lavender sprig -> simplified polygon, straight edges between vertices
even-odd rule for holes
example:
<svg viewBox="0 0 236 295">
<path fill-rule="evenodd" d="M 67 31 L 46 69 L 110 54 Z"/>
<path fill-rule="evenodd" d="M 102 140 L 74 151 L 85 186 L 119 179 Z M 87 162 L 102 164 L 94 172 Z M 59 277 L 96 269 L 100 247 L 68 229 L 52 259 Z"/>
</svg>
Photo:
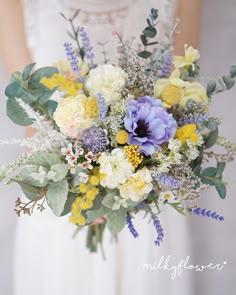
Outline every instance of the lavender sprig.
<svg viewBox="0 0 236 295">
<path fill-rule="evenodd" d="M 79 34 L 81 38 L 81 41 L 85 51 L 85 56 L 90 62 L 90 67 L 93 68 L 94 66 L 94 64 L 93 59 L 95 55 L 94 54 L 93 47 L 91 46 L 89 38 L 87 33 L 84 27 L 80 27 L 79 30 Z"/>
<path fill-rule="evenodd" d="M 76 54 L 75 51 L 74 51 L 71 43 L 65 42 L 67 43 L 64 43 L 65 50 L 67 58 L 70 63 L 71 68 L 73 71 L 78 73 L 79 81 L 82 82 L 84 81 L 83 77 L 81 77 L 79 65 L 78 67 L 78 59 Z"/>
<path fill-rule="evenodd" d="M 99 106 L 100 119 L 102 122 L 106 122 L 107 116 L 108 106 L 107 106 L 103 95 L 102 94 L 98 94 L 97 96 L 98 108 Z"/>
<path fill-rule="evenodd" d="M 192 124 L 193 123 L 197 125 L 200 125 L 207 121 L 209 119 L 209 115 L 208 113 L 202 114 L 198 113 L 200 114 L 190 114 L 186 115 L 178 121 L 178 125 L 181 126 L 188 124 Z"/>
<path fill-rule="evenodd" d="M 167 175 L 163 173 L 160 174 L 155 178 L 157 182 L 161 185 L 169 188 L 178 189 L 181 185 L 181 181 L 174 178 L 174 177 Z"/>
<path fill-rule="evenodd" d="M 134 236 L 132 237 L 137 238 L 139 235 L 135 228 L 134 227 L 133 223 L 132 222 L 132 218 L 128 212 L 127 213 L 126 218 L 126 222 L 130 231 L 130 233 Z"/>
<path fill-rule="evenodd" d="M 161 74 L 160 74 L 162 78 L 168 77 L 171 71 L 171 68 L 173 60 L 173 54 L 170 52 L 169 52 L 164 56 L 165 60 L 161 70 Z"/>
<path fill-rule="evenodd" d="M 152 216 L 153 224 L 155 228 L 158 235 L 157 236 L 156 240 L 154 241 L 155 245 L 161 246 L 160 245 L 164 237 L 164 234 L 163 229 L 159 220 L 153 213 Z"/>
<path fill-rule="evenodd" d="M 195 208 L 194 210 L 193 208 L 191 212 L 195 215 L 211 218 L 215 220 L 224 221 L 224 217 L 218 214 L 217 213 L 210 210 L 198 208 Z"/>
</svg>

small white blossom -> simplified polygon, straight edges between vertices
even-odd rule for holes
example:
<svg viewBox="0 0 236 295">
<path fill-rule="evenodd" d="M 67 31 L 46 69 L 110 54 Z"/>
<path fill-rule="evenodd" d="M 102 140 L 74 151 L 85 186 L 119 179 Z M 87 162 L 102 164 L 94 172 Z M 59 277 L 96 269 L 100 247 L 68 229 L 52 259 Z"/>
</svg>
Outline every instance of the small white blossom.
<svg viewBox="0 0 236 295">
<path fill-rule="evenodd" d="M 168 201 L 170 203 L 175 201 L 176 199 L 176 197 L 173 192 L 169 191 L 164 191 L 164 192 L 162 191 L 159 196 L 159 201 L 162 202 Z"/>
<path fill-rule="evenodd" d="M 87 183 L 89 178 L 89 177 L 86 173 L 82 172 L 79 173 L 79 178 L 80 182 L 85 183 Z"/>
</svg>

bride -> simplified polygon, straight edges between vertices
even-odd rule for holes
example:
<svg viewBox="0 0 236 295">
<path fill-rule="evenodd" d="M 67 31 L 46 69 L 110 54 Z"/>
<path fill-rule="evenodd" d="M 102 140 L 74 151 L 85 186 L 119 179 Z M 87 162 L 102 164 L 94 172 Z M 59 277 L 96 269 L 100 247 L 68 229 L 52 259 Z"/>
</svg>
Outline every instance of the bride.
<svg viewBox="0 0 236 295">
<path fill-rule="evenodd" d="M 67 294 L 74 295 L 127 295 L 132 292 L 137 295 L 172 294 L 179 294 L 186 295 L 193 294 L 190 273 L 185 273 L 175 280 L 171 280 L 171 272 L 160 270 L 151 271 L 145 268 L 145 264 L 157 264 L 162 260 L 169 260 L 169 267 L 177 264 L 191 254 L 190 232 L 188 232 L 186 219 L 167 208 L 162 216 L 161 221 L 165 230 L 165 240 L 160 248 L 155 247 L 153 243 L 155 232 L 141 217 L 135 222 L 140 234 L 139 239 L 133 240 L 126 228 L 119 236 L 119 242 L 112 241 L 107 231 L 104 243 L 107 260 L 104 262 L 100 254 L 89 254 L 85 247 L 85 232 L 80 232 L 76 238 L 72 239 L 74 227 L 68 222 L 68 217 L 55 218 L 49 210 L 42 213 L 37 213 L 29 218 L 24 216 L 19 219 L 15 247 L 14 284 L 14 295 L 63 295 Z M 26 0 L 22 2 L 16 0 L 0 1 L 0 19 L 2 23 L 0 27 L 0 46 L 4 59 L 8 76 L 15 70 L 20 70 L 32 61 L 36 62 L 38 67 L 50 65 L 57 61 L 65 58 L 63 50 L 63 42 L 70 40 L 66 33 L 67 25 L 64 19 L 59 15 L 58 10 L 67 15 L 71 15 L 75 9 L 80 8 L 79 23 L 86 28 L 96 52 L 98 62 L 102 61 L 101 49 L 97 42 L 104 43 L 108 54 L 109 62 L 116 62 L 115 56 L 116 40 L 111 31 L 121 32 L 126 37 L 138 36 L 144 25 L 145 18 L 152 7 L 159 8 L 159 40 L 164 40 L 164 32 L 167 26 L 171 26 L 176 15 L 182 20 L 179 27 L 181 34 L 176 37 L 175 42 L 176 53 L 181 54 L 185 43 L 198 47 L 198 26 L 200 7 L 200 0 L 189 1 L 185 0 L 85 0 L 40 0 L 36 1 Z"/>
</svg>

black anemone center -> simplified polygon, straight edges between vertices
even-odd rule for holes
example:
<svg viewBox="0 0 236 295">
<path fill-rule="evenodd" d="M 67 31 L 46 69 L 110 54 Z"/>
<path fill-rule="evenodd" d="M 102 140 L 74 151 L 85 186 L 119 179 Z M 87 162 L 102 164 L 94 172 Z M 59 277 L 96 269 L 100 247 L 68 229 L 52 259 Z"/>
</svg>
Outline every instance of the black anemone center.
<svg viewBox="0 0 236 295">
<path fill-rule="evenodd" d="M 149 129 L 149 123 L 148 123 L 143 120 L 138 120 L 137 123 L 137 128 L 135 130 L 135 134 L 136 132 L 137 136 L 142 137 L 148 137 L 151 133 L 151 131 Z"/>
</svg>

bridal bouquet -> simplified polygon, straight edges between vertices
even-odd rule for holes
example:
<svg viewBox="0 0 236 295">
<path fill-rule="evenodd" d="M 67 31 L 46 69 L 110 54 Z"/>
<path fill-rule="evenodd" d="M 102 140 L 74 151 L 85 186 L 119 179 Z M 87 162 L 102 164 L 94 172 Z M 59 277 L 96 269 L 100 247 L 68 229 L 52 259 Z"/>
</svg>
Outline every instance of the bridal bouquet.
<svg viewBox="0 0 236 295">
<path fill-rule="evenodd" d="M 31 215 L 35 209 L 41 211 L 48 205 L 56 216 L 69 215 L 68 219 L 80 229 L 86 226 L 88 230 L 87 245 L 93 252 L 102 241 L 103 230 L 107 227 L 114 236 L 127 225 L 131 233 L 135 238 L 139 236 L 133 222 L 135 215 L 142 212 L 153 225 L 156 231 L 155 245 L 160 245 L 164 234 L 159 218 L 167 205 L 184 215 L 200 215 L 222 221 L 223 217 L 213 211 L 199 208 L 199 199 L 202 191 L 213 185 L 222 199 L 226 197 L 226 186 L 222 175 L 227 161 L 232 161 L 236 151 L 236 146 L 218 134 L 218 128 L 221 120 L 210 115 L 209 109 L 212 96 L 234 86 L 236 74 L 236 66 L 231 66 L 229 73 L 216 80 L 201 81 L 198 62 L 200 56 L 198 50 L 185 45 L 185 56 L 174 56 L 171 40 L 177 24 L 168 34 L 167 42 L 161 43 L 156 42 L 158 22 L 158 10 L 152 9 L 140 37 L 142 45 L 137 49 L 133 48 L 132 40 L 124 40 L 119 33 L 113 33 L 118 39 L 118 65 L 107 64 L 106 51 L 103 47 L 104 63 L 96 65 L 94 52 L 85 28 L 73 25 L 78 12 L 70 19 L 63 16 L 71 25 L 72 29 L 70 35 L 78 47 L 74 49 L 71 43 L 64 43 L 67 61 L 60 61 L 52 67 L 40 68 L 31 73 L 35 64 L 27 65 L 22 73 L 16 71 L 12 76 L 10 85 L 6 87 L 7 105 L 7 115 L 15 124 L 35 127 L 35 133 L 31 138 L 2 140 L 1 143 L 19 144 L 28 148 L 18 159 L 3 169 L 0 179 L 6 183 L 18 183 L 29 202 L 17 198 L 15 210 L 18 216 L 25 214 Z M 220 152 L 212 151 L 212 146 L 220 146 Z"/>
</svg>

